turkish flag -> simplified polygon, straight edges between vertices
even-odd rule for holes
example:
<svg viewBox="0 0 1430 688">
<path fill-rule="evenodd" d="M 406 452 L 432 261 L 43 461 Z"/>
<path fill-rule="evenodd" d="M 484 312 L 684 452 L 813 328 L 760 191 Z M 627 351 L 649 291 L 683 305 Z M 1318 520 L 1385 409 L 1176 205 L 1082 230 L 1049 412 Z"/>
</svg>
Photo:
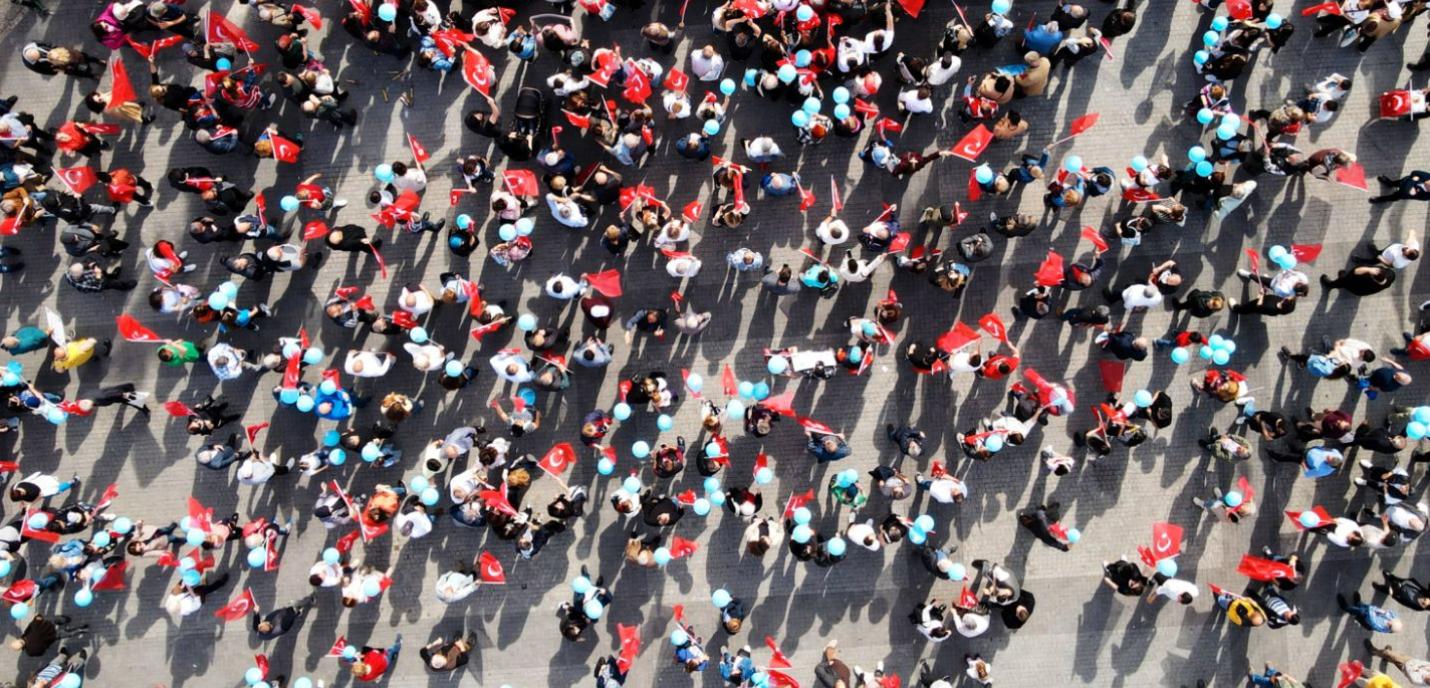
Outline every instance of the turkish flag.
<svg viewBox="0 0 1430 688">
<path fill-rule="evenodd" d="M 1249 248 L 1244 250 L 1248 257 L 1252 273 L 1256 273 L 1259 274 L 1260 260 L 1260 254 L 1254 249 Z"/>
<path fill-rule="evenodd" d="M 1041 286 L 1058 286 L 1062 284 L 1064 275 L 1064 260 L 1056 251 L 1049 250 L 1048 254 L 1044 261 L 1035 274 L 1035 282 Z"/>
<path fill-rule="evenodd" d="M 1122 193 L 1123 200 L 1134 203 L 1155 202 L 1163 200 L 1154 190 L 1137 187 L 1124 189 Z"/>
<path fill-rule="evenodd" d="M 339 636 L 331 647 L 326 656 L 329 657 L 341 657 L 343 650 L 348 646 L 345 636 Z"/>
<path fill-rule="evenodd" d="M 992 132 L 980 123 L 976 128 L 963 137 L 952 149 L 953 156 L 975 163 L 977 159 L 993 140 Z"/>
<path fill-rule="evenodd" d="M 173 417 L 187 417 L 195 415 L 192 409 L 180 401 L 168 401 L 163 404 L 164 409 Z"/>
<path fill-rule="evenodd" d="M 853 110 L 859 113 L 866 122 L 879 116 L 880 112 L 877 105 L 855 97 Z"/>
<path fill-rule="evenodd" d="M 441 52 L 449 58 L 454 56 L 459 45 L 473 40 L 476 36 L 456 29 L 441 29 L 431 32 L 430 36 Z"/>
<path fill-rule="evenodd" d="M 677 502 L 685 506 L 690 506 L 694 504 L 698 498 L 696 492 L 692 489 L 688 489 L 677 494 L 675 498 Z"/>
<path fill-rule="evenodd" d="M 0 594 L 0 599 L 12 604 L 26 602 L 33 598 L 38 591 L 38 586 L 35 581 L 28 579 L 22 579 L 16 581 L 5 590 L 3 594 Z"/>
<path fill-rule="evenodd" d="M 582 279 L 595 291 L 605 296 L 612 298 L 620 297 L 623 293 L 621 282 L 621 272 L 617 269 L 610 269 L 594 274 L 583 274 Z"/>
<path fill-rule="evenodd" d="M 593 63 L 595 68 L 588 77 L 593 82 L 605 88 L 621 66 L 619 58 L 614 52 L 608 49 L 603 48 L 595 52 Z"/>
<path fill-rule="evenodd" d="M 844 205 L 838 185 L 832 175 L 830 181 L 830 190 L 832 203 L 834 212 L 837 213 L 843 211 Z"/>
<path fill-rule="evenodd" d="M 1294 578 L 1295 574 L 1293 567 L 1287 564 L 1254 556 L 1250 554 L 1244 554 L 1237 568 L 1237 572 L 1253 580 L 1263 582 L 1269 582 L 1279 579 L 1289 579 Z"/>
<path fill-rule="evenodd" d="M 479 569 L 481 580 L 486 583 L 500 584 L 504 584 L 506 580 L 503 567 L 497 558 L 489 552 L 483 550 L 479 557 Z"/>
<path fill-rule="evenodd" d="M 552 447 L 538 463 L 539 467 L 551 474 L 559 476 L 565 472 L 567 468 L 575 462 L 576 456 L 572 445 L 566 442 L 561 442 Z"/>
<path fill-rule="evenodd" d="M 981 329 L 1006 344 L 1008 341 L 1006 326 L 998 315 L 990 312 L 981 317 L 978 321 Z"/>
<path fill-rule="evenodd" d="M 413 135 L 407 133 L 407 139 L 415 160 L 420 164 L 425 162 L 430 159 L 430 154 Z"/>
<path fill-rule="evenodd" d="M 256 602 L 250 589 L 245 588 L 239 596 L 215 612 L 215 617 L 222 619 L 226 622 L 230 622 L 244 618 L 257 609 Z"/>
<path fill-rule="evenodd" d="M 1339 677 L 1337 688 L 1346 688 L 1352 684 L 1364 674 L 1365 667 L 1363 663 L 1358 660 L 1349 662 L 1338 665 Z"/>
<path fill-rule="evenodd" d="M 677 536 L 672 536 L 669 548 L 672 559 L 678 559 L 695 553 L 699 546 L 693 541 Z"/>
<path fill-rule="evenodd" d="M 917 19 L 925 4 L 925 0 L 899 0 L 899 4 L 910 17 Z"/>
<path fill-rule="evenodd" d="M 1316 528 L 1324 526 L 1334 522 L 1334 518 L 1322 506 L 1313 506 L 1310 511 L 1317 517 L 1318 521 Z M 1300 518 L 1303 512 L 1287 510 L 1285 513 L 1297 529 L 1302 531 L 1307 530 L 1307 527 L 1301 523 Z"/>
<path fill-rule="evenodd" d="M 297 163 L 302 148 L 292 141 L 275 133 L 270 133 L 269 137 L 272 148 L 273 158 L 279 162 L 290 163 Z"/>
<path fill-rule="evenodd" d="M 797 389 L 792 387 L 778 395 L 772 395 L 760 403 L 774 412 L 780 415 L 788 417 L 794 417 L 797 415 L 793 410 L 792 405 Z"/>
<path fill-rule="evenodd" d="M 284 372 L 281 385 L 283 389 L 297 389 L 301 378 L 301 355 L 294 355 L 286 360 Z"/>
<path fill-rule="evenodd" d="M 1122 361 L 1110 360 L 1103 360 L 1098 363 L 1104 389 L 1110 393 L 1117 393 L 1121 391 L 1126 370 L 1126 366 Z"/>
<path fill-rule="evenodd" d="M 800 688 L 800 683 L 790 675 L 781 670 L 772 668 L 767 671 L 770 684 L 776 688 Z M 839 15 L 831 15 L 831 19 L 835 18 Z"/>
<path fill-rule="evenodd" d="M 124 578 L 128 563 L 127 561 L 120 561 L 106 569 L 104 574 L 100 580 L 92 586 L 92 590 L 97 591 L 122 590 L 125 588 L 125 578 Z"/>
<path fill-rule="evenodd" d="M 1234 19 L 1239 20 L 1244 20 L 1248 18 L 1252 15 L 1252 9 L 1249 0 L 1228 0 L 1227 5 L 1230 16 Z"/>
<path fill-rule="evenodd" d="M 1352 187 L 1366 192 L 1368 189 L 1364 167 L 1359 163 L 1354 163 L 1335 171 L 1335 182 Z"/>
<path fill-rule="evenodd" d="M 1101 236 L 1097 229 L 1091 226 L 1084 226 L 1081 231 L 1080 236 L 1088 240 L 1096 246 L 1099 251 L 1107 251 L 1110 247 L 1105 238 Z"/>
<path fill-rule="evenodd" d="M 801 198 L 799 209 L 802 212 L 806 212 L 816 204 L 816 197 L 812 190 L 807 190 L 801 186 L 797 185 L 798 190 Z"/>
<path fill-rule="evenodd" d="M 970 169 L 966 192 L 971 203 L 980 200 L 982 193 L 982 189 L 981 185 L 977 180 L 977 172 L 978 168 Z"/>
<path fill-rule="evenodd" d="M 116 317 L 117 330 L 125 340 L 131 342 L 158 342 L 163 340 L 156 333 L 140 324 L 133 316 L 122 314 Z"/>
<path fill-rule="evenodd" d="M 785 519 L 790 519 L 796 510 L 812 501 L 815 495 L 812 488 L 802 493 L 792 494 L 784 510 L 782 517 Z"/>
<path fill-rule="evenodd" d="M 766 636 L 765 643 L 772 653 L 772 657 L 768 666 L 777 669 L 789 668 L 792 666 L 787 657 L 780 649 L 775 639 L 771 636 Z"/>
<path fill-rule="evenodd" d="M 569 110 L 563 109 L 563 112 L 570 123 L 579 128 L 584 132 L 591 126 L 591 120 L 590 116 L 577 114 Z"/>
<path fill-rule="evenodd" d="M 1242 494 L 1244 503 L 1248 503 L 1252 501 L 1256 493 L 1246 476 L 1243 475 L 1238 477 L 1237 488 Z"/>
<path fill-rule="evenodd" d="M 30 518 L 40 511 L 25 511 L 21 524 L 21 534 L 22 538 L 43 541 L 52 544 L 57 542 L 60 538 L 60 534 L 46 529 L 34 529 L 30 527 Z"/>
<path fill-rule="evenodd" d="M 935 346 L 941 351 L 949 353 L 955 352 L 977 341 L 981 337 L 976 331 L 960 321 L 955 323 L 953 327 L 938 338 Z"/>
<path fill-rule="evenodd" d="M 154 51 L 152 46 L 136 42 L 130 37 L 126 36 L 125 39 L 126 44 L 133 48 L 138 53 L 147 60 L 152 56 Z"/>
<path fill-rule="evenodd" d="M 339 538 L 336 542 L 334 546 L 341 554 L 345 554 L 350 551 L 357 540 L 361 535 L 360 531 L 355 530 Z"/>
<path fill-rule="evenodd" d="M 489 60 L 482 54 L 468 47 L 463 58 L 462 75 L 468 85 L 485 95 L 490 95 L 491 89 L 495 76 L 493 68 Z"/>
<path fill-rule="evenodd" d="M 689 77 L 684 72 L 677 68 L 671 68 L 668 72 L 664 81 L 664 88 L 677 92 L 685 92 L 689 84 Z"/>
<path fill-rule="evenodd" d="M 111 81 L 111 90 L 109 102 L 106 106 L 105 111 L 112 111 L 130 102 L 138 101 L 137 95 L 128 75 L 127 69 L 124 64 L 120 52 L 115 52 L 110 55 L 109 66 Z"/>
<path fill-rule="evenodd" d="M 277 532 L 270 531 L 265 538 L 265 556 L 264 571 L 269 572 L 276 571 L 279 567 L 280 555 L 277 544 L 278 536 Z"/>
<path fill-rule="evenodd" d="M 186 503 L 187 513 L 193 523 L 193 527 L 199 528 L 205 532 L 209 531 L 212 521 L 213 509 L 204 507 L 196 498 L 190 496 Z"/>
<path fill-rule="evenodd" d="M 262 422 L 256 424 L 245 426 L 245 433 L 247 440 L 250 445 L 254 445 L 258 433 L 270 426 L 270 422 Z"/>
<path fill-rule="evenodd" d="M 528 169 L 507 169 L 502 172 L 503 181 L 509 192 L 516 196 L 537 196 L 539 192 L 537 179 L 533 171 Z"/>
<path fill-rule="evenodd" d="M 1184 528 L 1168 522 L 1155 522 L 1152 527 L 1152 549 L 1155 560 L 1160 560 L 1178 555 L 1181 551 Z"/>
<path fill-rule="evenodd" d="M 1305 245 L 1297 244 L 1293 244 L 1290 251 L 1300 263 L 1313 263 L 1320 254 L 1323 248 L 1321 244 L 1309 244 Z"/>
<path fill-rule="evenodd" d="M 1073 120 L 1069 126 L 1069 133 L 1068 138 L 1074 137 L 1083 133 L 1091 128 L 1097 123 L 1100 118 L 1100 113 L 1089 113 Z"/>
<path fill-rule="evenodd" d="M 634 62 L 626 61 L 627 73 L 624 90 L 622 94 L 625 99 L 636 104 L 644 104 L 652 94 L 652 88 L 649 76 L 636 66 Z"/>
<path fill-rule="evenodd" d="M 797 418 L 798 424 L 807 431 L 814 434 L 840 436 L 838 433 L 828 426 L 820 422 L 808 417 L 801 416 Z"/>
<path fill-rule="evenodd" d="M 97 182 L 97 176 L 94 170 L 87 166 L 68 168 L 59 168 L 55 169 L 56 176 L 75 194 L 82 194 Z"/>
<path fill-rule="evenodd" d="M 329 227 L 323 220 L 314 220 L 307 223 L 303 226 L 302 239 L 309 240 L 323 238 L 331 231 Z"/>
<path fill-rule="evenodd" d="M 1394 90 L 1382 94 L 1379 99 L 1380 118 L 1396 118 L 1410 115 L 1412 111 L 1412 92 L 1408 90 Z"/>
<path fill-rule="evenodd" d="M 256 666 L 260 669 L 263 678 L 268 678 L 270 667 L 270 663 L 268 657 L 263 654 L 257 654 L 255 657 Z"/>
<path fill-rule="evenodd" d="M 620 645 L 620 651 L 617 664 L 617 668 L 623 673 L 628 672 L 634 660 L 639 655 L 640 646 L 639 628 L 618 623 L 617 628 Z"/>
<path fill-rule="evenodd" d="M 247 54 L 259 49 L 259 45 L 249 38 L 247 34 L 224 16 L 211 10 L 208 14 L 206 41 L 211 44 L 231 44 Z"/>
<path fill-rule="evenodd" d="M 1302 16 L 1311 16 L 1324 11 L 1328 14 L 1337 16 L 1342 15 L 1342 11 L 1337 1 L 1333 0 L 1332 0 L 1305 8 L 1301 12 Z"/>
<path fill-rule="evenodd" d="M 503 490 L 484 490 L 479 492 L 479 496 L 486 507 L 491 508 L 499 512 L 514 516 L 518 514 L 517 510 L 511 504 Z"/>
<path fill-rule="evenodd" d="M 323 20 L 320 13 L 317 9 L 305 7 L 297 4 L 292 4 L 292 11 L 300 15 L 316 29 L 321 30 L 323 26 Z"/>
</svg>

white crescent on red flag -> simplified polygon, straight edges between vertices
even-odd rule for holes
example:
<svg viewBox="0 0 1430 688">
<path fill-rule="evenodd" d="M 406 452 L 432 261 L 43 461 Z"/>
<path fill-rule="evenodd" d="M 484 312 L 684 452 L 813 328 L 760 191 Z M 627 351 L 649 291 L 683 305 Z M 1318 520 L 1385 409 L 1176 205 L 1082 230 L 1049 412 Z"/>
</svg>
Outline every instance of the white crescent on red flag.
<svg viewBox="0 0 1430 688">
<path fill-rule="evenodd" d="M 504 584 L 506 580 L 503 567 L 497 558 L 487 551 L 482 551 L 479 557 L 479 571 L 481 579 L 484 583 Z"/>
<path fill-rule="evenodd" d="M 980 123 L 976 128 L 963 137 L 951 150 L 953 156 L 972 162 L 976 162 L 978 158 L 990 144 L 993 138 L 992 132 Z"/>
<path fill-rule="evenodd" d="M 482 54 L 468 47 L 463 57 L 462 74 L 466 83 L 476 90 L 486 95 L 490 95 L 495 75 L 490 61 Z"/>
</svg>

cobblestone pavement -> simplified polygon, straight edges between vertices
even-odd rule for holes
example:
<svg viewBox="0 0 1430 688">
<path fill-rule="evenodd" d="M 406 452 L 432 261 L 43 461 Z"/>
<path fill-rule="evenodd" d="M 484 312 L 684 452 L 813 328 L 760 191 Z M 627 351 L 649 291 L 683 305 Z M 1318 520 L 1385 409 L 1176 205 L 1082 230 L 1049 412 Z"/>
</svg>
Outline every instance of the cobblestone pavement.
<svg viewBox="0 0 1430 688">
<path fill-rule="evenodd" d="M 910 675 L 921 658 L 958 673 L 965 651 L 990 657 L 1001 686 L 1237 685 L 1246 670 L 1269 662 L 1319 686 L 1332 685 L 1336 663 L 1361 654 L 1362 631 L 1334 608 L 1333 593 L 1369 590 L 1380 568 L 1424 574 L 1422 547 L 1346 553 L 1297 536 L 1280 511 L 1320 503 L 1337 512 L 1361 506 L 1347 474 L 1312 484 L 1290 467 L 1257 459 L 1235 467 L 1215 463 L 1194 444 L 1208 425 L 1227 426 L 1233 411 L 1194 401 L 1186 382 L 1198 364 L 1178 368 L 1163 355 L 1130 367 L 1126 389 L 1165 388 L 1182 409 L 1174 425 L 1142 446 L 1051 479 L 1036 460 L 1039 445 L 1070 449 L 1070 429 L 1090 423 L 1088 412 L 1052 422 L 1022 448 L 978 466 L 957 460 L 952 436 L 1002 404 L 1003 383 L 942 383 L 914 375 L 900 358 L 886 354 L 864 376 L 798 384 L 797 408 L 849 435 L 855 455 L 838 466 L 866 470 L 896 457 L 882 435 L 886 422 L 914 421 L 940 444 L 908 473 L 941 458 L 957 464 L 974 494 L 957 508 L 928 503 L 922 494 L 893 508 L 936 517 L 939 542 L 957 544 L 959 558 L 1005 560 L 1038 596 L 1038 611 L 1023 629 L 931 646 L 904 619 L 917 601 L 957 594 L 951 583 L 932 583 L 906 547 L 851 555 L 834 570 L 799 564 L 785 552 L 759 561 L 738 554 L 741 523 L 726 512 L 687 518 L 674 532 L 699 541 L 700 551 L 660 572 L 622 566 L 625 526 L 605 503 L 616 484 L 585 457 L 567 478 L 592 489 L 597 509 L 533 560 L 518 563 L 510 545 L 443 520 L 431 537 L 396 547 L 386 538 L 363 553 L 369 562 L 396 565 L 396 582 L 379 603 L 345 611 L 327 594 L 299 631 L 265 648 L 240 625 L 220 626 L 207 610 L 176 625 L 158 605 L 172 572 L 152 566 L 131 574 L 130 594 L 103 594 L 86 610 L 53 596 L 39 605 L 93 624 L 91 686 L 238 686 L 255 652 L 269 652 L 279 673 L 349 681 L 324 654 L 336 636 L 383 646 L 401 632 L 407 645 L 389 685 L 585 686 L 593 662 L 617 648 L 615 624 L 639 625 L 645 644 L 629 685 L 683 685 L 665 642 L 672 605 L 683 604 L 712 651 L 776 636 L 806 681 L 826 641 L 838 637 L 845 661 Z M 1071 256 L 1082 225 L 1108 226 L 1127 211 L 1105 198 L 1045 223 L 1033 236 L 1001 243 L 961 300 L 951 300 L 911 275 L 885 270 L 825 301 L 807 294 L 775 304 L 750 278 L 721 270 L 726 251 L 744 244 L 796 265 L 827 202 L 829 175 L 846 187 L 848 222 L 857 228 L 896 199 L 910 226 L 924 205 L 964 199 L 970 164 L 946 159 L 906 184 L 866 170 L 845 139 L 801 150 L 785 123 L 790 109 L 742 92 L 716 153 L 737 156 L 738 139 L 771 132 L 786 151 L 821 199 L 808 217 L 797 213 L 797 199 L 761 199 L 740 231 L 703 227 L 693 249 L 707 267 L 683 289 L 692 303 L 717 315 L 700 337 L 622 346 L 606 371 L 578 370 L 571 390 L 539 402 L 547 422 L 518 448 L 540 454 L 557 439 L 572 440 L 584 412 L 611 403 L 615 381 L 638 371 L 691 369 L 713 382 L 726 362 L 745 380 L 763 377 L 762 349 L 771 346 L 827 347 L 845 342 L 844 320 L 896 288 L 911 312 L 899 341 L 933 337 L 955 321 L 1009 308 L 1049 246 Z M 441 215 L 455 156 L 489 148 L 459 122 L 478 100 L 456 75 L 389 81 L 401 62 L 368 53 L 331 26 L 313 42 L 351 87 L 362 120 L 355 130 L 313 127 L 289 107 L 266 114 L 309 137 L 300 165 L 279 167 L 237 154 L 217 160 L 197 148 L 171 113 L 144 129 L 126 131 L 103 160 L 159 182 L 170 167 L 205 164 L 276 199 L 305 175 L 320 171 L 352 203 L 337 218 L 367 224 L 364 199 L 376 164 L 408 157 L 403 135 L 414 133 L 434 155 L 427 208 Z M 217 598 L 249 586 L 265 610 L 307 594 L 303 572 L 334 539 L 309 516 L 316 483 L 278 479 L 261 490 L 238 485 L 228 474 L 199 470 L 191 457 L 196 444 L 175 421 L 122 411 L 52 426 L 28 418 L 13 451 L 26 469 L 87 476 L 81 493 L 92 498 L 111 480 L 119 484 L 118 512 L 157 523 L 180 515 L 190 493 L 226 513 L 297 519 L 278 574 L 247 573 Z M 1056 74 L 1048 95 L 1015 104 L 1033 125 L 1023 142 L 994 144 L 984 158 L 999 165 L 1060 136 L 1078 114 L 1102 113 L 1094 130 L 1055 150 L 1119 169 L 1136 154 L 1182 160 L 1198 129 L 1175 114 L 1200 84 L 1189 58 L 1211 18 L 1188 2 L 1153 0 L 1110 62 L 1094 58 Z M 1366 194 L 1338 184 L 1265 178 L 1252 200 L 1220 224 L 1195 208 L 1184 228 L 1160 229 L 1136 249 L 1109 253 L 1116 283 L 1144 274 L 1152 261 L 1175 257 L 1193 285 L 1241 292 L 1234 273 L 1245 247 L 1321 242 L 1326 247 L 1310 274 L 1339 269 L 1358 245 L 1424 231 L 1423 205 L 1367 205 Z M 383 282 L 370 262 L 333 254 L 320 268 L 243 286 L 240 302 L 268 300 L 277 312 L 258 332 L 231 335 L 238 345 L 265 348 L 304 325 L 327 350 L 391 346 L 332 326 L 320 314 L 321 301 L 336 285 L 370 282 L 378 304 L 390 304 L 387 291 L 456 268 L 481 277 L 491 300 L 582 328 L 578 313 L 538 294 L 545 277 L 617 266 L 589 235 L 566 232 L 540 210 L 535 257 L 508 273 L 477 254 L 468 265 L 429 237 L 395 236 L 384 252 L 394 276 Z M 1371 176 L 1410 171 L 1429 149 L 1413 123 L 1374 122 L 1376 96 L 1413 79 L 1404 66 L 1426 43 L 1417 23 L 1361 53 L 1310 37 L 1310 22 L 1282 1 L 1299 28 L 1278 55 L 1261 54 L 1233 90 L 1240 108 L 1271 106 L 1332 71 L 1357 81 L 1339 118 L 1302 136 L 1304 150 L 1336 145 L 1355 151 Z M 1344 386 L 1282 369 L 1273 352 L 1349 335 L 1389 349 L 1430 291 L 1417 265 L 1387 293 L 1360 301 L 1315 289 L 1291 317 L 1219 319 L 1200 327 L 1234 336 L 1260 407 L 1291 410 L 1342 404 L 1378 423 L 1392 403 L 1423 403 L 1426 378 L 1392 397 L 1369 402 Z M 1229 627 L 1205 594 L 1192 608 L 1130 602 L 1099 586 L 1099 562 L 1133 552 L 1160 519 L 1187 527 L 1183 577 L 1237 588 L 1239 555 L 1266 545 L 1303 548 L 1313 565 L 1308 584 L 1295 593 L 1305 621 L 1278 631 Z M 216 384 L 208 370 L 161 368 L 147 345 L 116 342 L 112 357 L 64 376 L 51 372 L 39 353 L 20 358 L 41 386 L 80 396 L 102 384 L 133 381 L 162 399 L 197 400 L 213 389 L 246 408 L 244 423 L 273 420 L 264 444 L 284 457 L 305 452 L 329 425 L 274 406 L 267 377 Z M 161 319 L 143 304 L 152 277 L 130 294 L 83 295 L 58 285 L 62 255 L 47 227 L 17 236 L 28 268 L 3 278 L 6 330 L 37 321 L 40 305 L 55 308 L 81 334 L 112 338 L 114 315 L 133 312 L 166 336 L 202 339 L 198 325 Z M 18 48 L 32 38 L 100 50 L 84 29 L 96 3 L 68 0 L 47 20 L 5 8 L 13 27 L 0 38 L 0 92 L 53 126 L 81 111 L 86 82 L 32 75 L 19 64 Z M 405 390 L 428 404 L 398 436 L 411 457 L 426 440 L 483 418 L 496 389 L 485 360 L 509 335 L 477 345 L 457 317 L 445 312 L 428 329 L 484 371 L 472 388 L 450 395 L 402 362 L 384 379 L 357 384 L 363 394 Z M 1028 366 L 1072 381 L 1087 402 L 1098 396 L 1097 358 L 1088 336 L 1047 320 L 1011 326 Z M 154 210 L 130 210 L 116 223 L 136 246 L 175 239 L 201 267 L 187 281 L 210 287 L 225 277 L 216 260 L 227 247 L 192 245 L 182 226 L 201 206 L 162 184 Z M 802 453 L 798 429 L 789 423 L 764 440 L 733 438 L 734 474 L 745 475 L 757 450 L 773 456 L 777 479 L 763 491 L 775 501 L 833 476 Z M 571 645 L 558 639 L 556 610 L 581 564 L 606 575 L 617 598 L 589 640 Z M 432 597 L 437 573 L 485 548 L 504 561 L 510 582 L 446 607 Z M 677 207 L 711 192 L 707 171 L 668 150 L 675 124 L 645 168 L 627 175 L 653 185 Z M 1018 530 L 1013 512 L 1039 501 L 1059 501 L 1086 536 L 1071 553 L 1054 552 Z M 1260 492 L 1260 516 L 1239 526 L 1200 519 L 1189 498 L 1232 483 L 1245 473 Z M 464 628 L 481 640 L 460 680 L 424 674 L 415 650 L 436 633 L 451 637 Z M 675 283 L 648 246 L 629 257 L 622 308 L 664 304 Z M 950 146 L 965 131 L 946 92 L 943 113 L 911 121 L 900 147 Z M 932 2 L 920 21 L 899 23 L 899 47 L 929 51 L 953 8 Z M 708 599 L 721 586 L 752 605 L 743 637 L 724 638 Z M 937 241 L 947 247 L 991 211 L 1040 210 L 1040 190 L 972 203 L 973 220 Z M 545 80 L 549 56 L 528 67 L 496 59 L 505 108 L 518 86 Z M 637 18 L 624 12 L 607 26 L 585 25 L 596 45 L 617 40 L 638 56 Z M 626 466 L 632 441 L 657 438 L 654 416 L 639 414 L 613 434 Z M 336 476 L 359 494 L 400 474 L 349 465 Z M 964 58 L 967 75 L 1019 59 L 1011 42 Z M 1396 648 L 1420 657 L 1427 653 L 1424 618 L 1412 616 Z M 1158 335 L 1184 322 L 1167 310 L 1134 317 L 1128 327 Z M 680 57 L 706 38 L 709 13 L 696 2 Z M 830 533 L 848 514 L 821 497 L 814 525 Z M 495 244 L 496 224 L 484 220 L 485 191 L 460 206 L 484 223 L 482 242 Z M 676 415 L 677 433 L 699 436 L 698 405 L 687 400 Z M 1015 24 L 1050 13 L 1053 2 L 1023 0 L 1014 11 Z M 193 73 L 172 50 L 159 62 L 166 79 Z M 250 18 L 244 23 L 268 52 L 273 33 Z M 412 110 L 387 100 L 409 85 L 416 96 Z M 642 7 L 635 16 L 674 16 L 670 3 Z M 234 547 L 219 563 L 239 573 L 245 553 Z M 529 502 L 543 505 L 556 487 L 542 479 Z M 1072 296 L 1069 305 L 1101 302 L 1096 291 Z M 37 665 L 22 659 L 0 673 L 30 672 Z M 131 73 L 143 77 L 143 62 L 126 50 Z M 692 470 L 671 489 L 699 488 Z M 130 254 L 125 269 L 142 274 L 142 256 Z M 322 12 L 335 19 L 340 2 L 320 2 Z M 719 685 L 713 666 L 695 682 Z M 877 499 L 866 511 L 880 517 L 887 506 Z M 1096 22 L 1109 5 L 1089 1 Z"/>
</svg>

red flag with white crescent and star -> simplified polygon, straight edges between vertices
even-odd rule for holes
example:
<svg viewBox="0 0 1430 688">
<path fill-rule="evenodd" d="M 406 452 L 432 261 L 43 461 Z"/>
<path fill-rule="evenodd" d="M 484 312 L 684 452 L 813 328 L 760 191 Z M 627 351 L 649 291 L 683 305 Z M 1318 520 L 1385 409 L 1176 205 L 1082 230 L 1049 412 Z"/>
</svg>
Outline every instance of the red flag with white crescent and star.
<svg viewBox="0 0 1430 688">
<path fill-rule="evenodd" d="M 506 579 L 503 567 L 496 557 L 489 552 L 483 551 L 479 557 L 479 569 L 481 580 L 486 583 L 499 584 L 504 584 Z"/>
</svg>

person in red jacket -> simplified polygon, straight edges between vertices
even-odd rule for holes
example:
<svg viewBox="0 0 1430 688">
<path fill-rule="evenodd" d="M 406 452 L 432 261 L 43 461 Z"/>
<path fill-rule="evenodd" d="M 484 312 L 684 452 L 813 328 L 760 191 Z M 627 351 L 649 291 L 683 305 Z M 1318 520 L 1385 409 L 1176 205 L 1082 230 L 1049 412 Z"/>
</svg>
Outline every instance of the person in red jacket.
<svg viewBox="0 0 1430 688">
<path fill-rule="evenodd" d="M 401 648 L 401 635 L 399 634 L 390 648 L 375 648 L 368 646 L 363 647 L 354 661 L 350 666 L 350 671 L 359 682 L 376 682 L 384 675 L 396 660 Z"/>
</svg>

